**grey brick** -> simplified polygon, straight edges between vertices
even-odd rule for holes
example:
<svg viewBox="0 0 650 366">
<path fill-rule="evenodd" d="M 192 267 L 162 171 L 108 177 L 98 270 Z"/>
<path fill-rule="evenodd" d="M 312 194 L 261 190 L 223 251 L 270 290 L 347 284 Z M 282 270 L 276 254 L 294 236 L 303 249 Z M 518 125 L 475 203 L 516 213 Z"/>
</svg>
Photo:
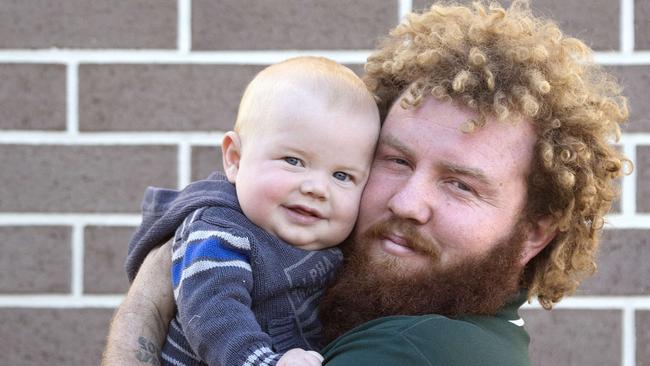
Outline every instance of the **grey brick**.
<svg viewBox="0 0 650 366">
<path fill-rule="evenodd" d="M 368 49 L 373 48 L 377 40 L 387 34 L 389 29 L 398 23 L 398 0 L 330 0 L 326 1 L 316 0 L 293 1 L 289 0 L 267 0 L 263 1 L 249 0 L 193 0 L 192 5 L 192 14 L 193 24 L 192 37 L 193 49 L 200 50 L 284 49 Z"/>
<path fill-rule="evenodd" d="M 234 123 L 240 98 L 247 84 L 262 67 L 258 66 L 242 65 L 81 65 L 79 70 L 80 86 L 80 129 L 84 131 L 148 131 L 152 130 L 175 131 L 210 131 L 230 129 Z"/>
<path fill-rule="evenodd" d="M 597 262 L 599 268 L 593 278 L 587 279 L 579 289 L 578 295 L 607 295 L 614 296 L 637 295 L 647 295 L 650 291 L 650 284 L 648 280 L 650 276 L 650 268 L 647 264 L 650 260 L 650 231 L 641 229 L 612 229 L 604 231 Z"/>
<path fill-rule="evenodd" d="M 192 169 L 191 176 L 193 181 L 205 178 L 211 173 L 215 171 L 219 171 L 223 172 L 222 156 L 221 151 L 221 146 L 198 146 L 192 147 Z"/>
<path fill-rule="evenodd" d="M 565 34 L 582 40 L 595 50 L 619 50 L 619 16 L 620 8 L 619 1 L 605 0 L 577 1 L 555 0 L 536 0 L 531 2 L 533 13 L 538 16 L 550 19 L 556 22 Z M 434 1 L 430 0 L 413 0 L 413 9 L 417 11 L 428 9 Z M 502 4 L 507 7 L 512 1 L 504 0 Z M 469 0 L 461 3 L 471 3 Z"/>
<path fill-rule="evenodd" d="M 635 15 L 634 14 L 635 21 L 635 49 L 640 50 L 650 50 L 650 1 L 634 1 Z"/>
<path fill-rule="evenodd" d="M 172 146 L 81 146 L 23 145 L 0 145 L 0 179 L 3 183 L 0 187 L 0 212 L 139 212 L 139 207 L 144 189 L 149 185 L 168 187 L 177 187 L 177 157 L 176 148 Z"/>
<path fill-rule="evenodd" d="M 581 2 L 577 2 L 561 0 L 537 0 L 532 2 L 534 11 L 538 14 L 556 21 L 565 34 L 581 39 L 594 50 L 619 50 L 620 6 L 620 1 L 602 0 L 596 0 Z"/>
<path fill-rule="evenodd" d="M 627 65 L 625 66 L 612 66 L 608 67 L 618 78 L 623 88 L 624 95 L 628 98 L 630 113 L 629 123 L 623 129 L 624 132 L 650 132 L 650 104 L 647 100 L 647 92 L 650 87 L 650 65 Z"/>
<path fill-rule="evenodd" d="M 637 207 L 637 211 L 645 213 L 650 212 L 650 184 L 647 183 L 650 182 L 650 146 L 637 146 L 637 154 L 635 164 L 635 168 L 637 176 L 636 189 Z"/>
<path fill-rule="evenodd" d="M 0 308 L 0 318 L 2 322 L 0 329 L 0 364 L 4 365 L 21 366 L 44 365 L 51 364 L 71 366 L 92 365 L 99 365 L 113 309 L 46 309 L 32 308 L 26 309 Z"/>
<path fill-rule="evenodd" d="M 75 48 L 175 48 L 177 44 L 177 0 L 141 0 L 119 1 L 87 0 L 3 0 L 0 15 L 0 48 L 48 48 L 52 47 Z"/>
<path fill-rule="evenodd" d="M 544 310 L 524 310 L 520 312 L 526 323 L 525 326 L 531 337 L 530 352 L 532 365 L 593 366 L 606 366 L 619 365 L 622 357 L 621 343 L 622 327 L 621 321 L 622 316 L 619 310 L 564 310 L 557 309 L 549 312 Z"/>
<path fill-rule="evenodd" d="M 0 64 L 0 121 L 0 129 L 21 130 L 64 130 L 66 126 L 66 67 L 62 65 L 40 64 Z"/>
<path fill-rule="evenodd" d="M 50 227 L 42 226 L 38 227 L 20 226 L 0 226 L 0 254 L 0 293 L 70 293 L 71 265 L 71 229 L 67 227 Z"/>
<path fill-rule="evenodd" d="M 364 75 L 366 73 L 365 72 L 364 68 L 365 64 L 345 64 L 345 66 L 346 66 L 352 70 L 355 74 L 360 77 Z"/>
<path fill-rule="evenodd" d="M 650 365 L 650 344 L 650 311 L 646 310 L 635 312 L 636 324 L 636 365 L 642 366 L 643 365 Z"/>
<path fill-rule="evenodd" d="M 95 294 L 110 294 L 125 293 L 128 289 L 129 285 L 124 267 L 129 242 L 136 228 L 130 227 L 93 226 L 85 228 L 84 275 L 84 292 Z"/>
</svg>

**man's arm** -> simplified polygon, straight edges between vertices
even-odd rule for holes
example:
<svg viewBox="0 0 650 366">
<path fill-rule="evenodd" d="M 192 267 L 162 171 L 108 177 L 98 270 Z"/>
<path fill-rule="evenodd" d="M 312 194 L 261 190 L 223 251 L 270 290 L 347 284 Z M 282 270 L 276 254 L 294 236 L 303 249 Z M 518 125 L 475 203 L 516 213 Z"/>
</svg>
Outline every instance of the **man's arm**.
<svg viewBox="0 0 650 366">
<path fill-rule="evenodd" d="M 103 366 L 133 365 L 142 366 L 147 364 L 154 365 L 160 365 L 160 350 L 167 334 L 167 329 L 174 313 L 173 293 L 170 276 L 171 260 L 171 250 L 168 243 L 160 247 L 152 250 L 145 259 L 123 302 L 118 308 L 111 323 L 107 343 L 102 362 Z"/>
</svg>

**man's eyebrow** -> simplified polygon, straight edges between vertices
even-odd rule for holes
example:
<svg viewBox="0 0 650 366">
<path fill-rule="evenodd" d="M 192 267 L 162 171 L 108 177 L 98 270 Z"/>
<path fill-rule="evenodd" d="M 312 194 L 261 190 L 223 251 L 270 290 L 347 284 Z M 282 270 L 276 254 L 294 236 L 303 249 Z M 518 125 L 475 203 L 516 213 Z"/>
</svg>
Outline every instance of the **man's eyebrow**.
<svg viewBox="0 0 650 366">
<path fill-rule="evenodd" d="M 382 135 L 379 141 L 379 144 L 387 145 L 399 151 L 405 155 L 410 156 L 414 156 L 413 150 L 411 149 L 394 136 L 386 134 L 388 135 Z"/>
<path fill-rule="evenodd" d="M 451 173 L 470 177 L 478 181 L 482 184 L 489 188 L 493 188 L 492 180 L 488 178 L 484 172 L 480 169 L 463 166 L 449 162 L 442 162 L 441 165 L 443 169 Z"/>
<path fill-rule="evenodd" d="M 440 163 L 440 167 L 445 171 L 451 173 L 469 177 L 476 180 L 482 185 L 491 193 L 496 189 L 495 185 L 491 179 L 487 176 L 483 170 L 461 165 L 447 161 Z M 414 156 L 413 150 L 412 150 L 398 139 L 390 135 L 386 135 L 381 137 L 379 142 L 397 150 L 407 156 Z"/>
</svg>

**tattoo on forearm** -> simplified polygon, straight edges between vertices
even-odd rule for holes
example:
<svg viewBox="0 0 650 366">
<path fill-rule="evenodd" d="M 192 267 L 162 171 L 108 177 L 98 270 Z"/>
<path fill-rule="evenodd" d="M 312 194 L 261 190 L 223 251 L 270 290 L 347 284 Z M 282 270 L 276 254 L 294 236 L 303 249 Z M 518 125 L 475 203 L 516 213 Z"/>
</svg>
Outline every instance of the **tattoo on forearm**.
<svg viewBox="0 0 650 366">
<path fill-rule="evenodd" d="M 160 352 L 158 348 L 150 341 L 142 336 L 138 338 L 139 348 L 135 355 L 138 360 L 144 363 L 153 365 L 160 366 L 160 362 L 159 357 Z"/>
</svg>

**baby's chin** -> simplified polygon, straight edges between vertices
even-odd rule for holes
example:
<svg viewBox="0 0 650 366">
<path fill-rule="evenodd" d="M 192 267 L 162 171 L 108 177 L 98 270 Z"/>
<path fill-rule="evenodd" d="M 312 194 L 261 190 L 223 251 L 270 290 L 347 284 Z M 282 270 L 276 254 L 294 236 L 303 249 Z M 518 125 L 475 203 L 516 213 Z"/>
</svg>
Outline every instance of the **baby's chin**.
<svg viewBox="0 0 650 366">
<path fill-rule="evenodd" d="M 315 236 L 296 236 L 296 235 L 284 237 L 281 235 L 276 235 L 284 241 L 297 248 L 310 251 L 319 250 L 324 250 L 342 245 L 347 242 L 348 236 L 341 236 L 339 230 L 337 234 L 329 237 Z"/>
<path fill-rule="evenodd" d="M 278 235 L 278 237 L 290 245 L 296 248 L 309 251 L 314 251 L 327 249 L 336 246 L 336 244 L 330 244 L 326 242 L 321 241 L 312 239 L 307 239 L 303 237 L 299 237 L 291 236 L 285 237 Z"/>
</svg>

